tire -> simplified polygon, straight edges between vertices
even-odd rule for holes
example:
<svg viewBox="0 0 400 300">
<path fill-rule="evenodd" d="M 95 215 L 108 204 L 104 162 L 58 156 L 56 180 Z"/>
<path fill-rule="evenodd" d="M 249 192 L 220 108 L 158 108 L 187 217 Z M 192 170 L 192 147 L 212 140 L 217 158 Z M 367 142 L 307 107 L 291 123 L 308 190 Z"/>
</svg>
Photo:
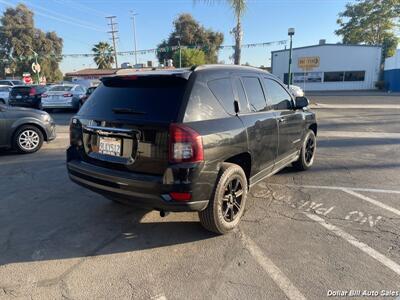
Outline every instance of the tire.
<svg viewBox="0 0 400 300">
<path fill-rule="evenodd" d="M 214 191 L 207 207 L 205 210 L 199 212 L 200 221 L 203 227 L 208 230 L 220 234 L 225 234 L 233 230 L 239 223 L 244 211 L 247 197 L 248 185 L 245 173 L 241 167 L 235 164 L 229 163 L 224 163 L 221 168 Z M 239 183 L 236 187 L 237 181 Z"/>
<path fill-rule="evenodd" d="M 0 99 L 0 104 L 6 104 L 6 103 L 4 99 Z"/>
<path fill-rule="evenodd" d="M 297 170 L 303 171 L 309 169 L 313 164 L 315 156 L 317 144 L 315 133 L 311 130 L 308 130 L 303 141 L 302 147 L 300 153 L 299 159 L 295 162 L 294 161 L 293 165 Z"/>
<path fill-rule="evenodd" d="M 44 139 L 42 132 L 37 127 L 29 125 L 25 125 L 18 129 L 14 136 L 13 140 L 14 148 L 21 153 L 33 153 L 39 150 L 42 146 Z"/>
</svg>

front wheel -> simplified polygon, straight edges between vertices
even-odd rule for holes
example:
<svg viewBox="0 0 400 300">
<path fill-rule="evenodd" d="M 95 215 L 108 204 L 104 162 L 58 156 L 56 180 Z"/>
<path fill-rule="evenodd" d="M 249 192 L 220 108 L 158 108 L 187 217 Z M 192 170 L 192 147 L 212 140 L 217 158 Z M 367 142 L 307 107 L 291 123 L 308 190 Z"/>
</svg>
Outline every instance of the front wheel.
<svg viewBox="0 0 400 300">
<path fill-rule="evenodd" d="M 44 138 L 42 132 L 38 128 L 31 126 L 23 126 L 15 133 L 14 138 L 14 146 L 19 152 L 24 153 L 33 153 L 39 150 L 43 144 Z"/>
<path fill-rule="evenodd" d="M 228 163 L 223 163 L 217 182 L 216 186 L 207 208 L 199 213 L 200 223 L 208 230 L 220 234 L 224 234 L 234 229 L 238 225 L 243 214 L 244 213 L 248 187 L 246 176 L 242 168 L 236 164 Z"/>
<path fill-rule="evenodd" d="M 297 169 L 302 171 L 305 170 L 309 169 L 313 164 L 315 156 L 316 150 L 316 138 L 315 134 L 312 130 L 308 130 L 304 139 L 299 158 L 297 161 L 293 163 L 293 166 Z"/>
</svg>

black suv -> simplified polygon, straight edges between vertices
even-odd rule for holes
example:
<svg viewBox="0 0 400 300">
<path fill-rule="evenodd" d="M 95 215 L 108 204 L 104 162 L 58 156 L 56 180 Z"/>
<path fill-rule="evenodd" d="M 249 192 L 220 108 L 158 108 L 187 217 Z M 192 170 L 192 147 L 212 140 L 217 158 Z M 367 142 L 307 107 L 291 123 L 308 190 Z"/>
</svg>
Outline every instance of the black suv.
<svg viewBox="0 0 400 300">
<path fill-rule="evenodd" d="M 42 108 L 41 103 L 42 94 L 46 92 L 45 86 L 37 85 L 23 85 L 19 86 L 15 86 L 11 89 L 9 97 L 9 105 L 13 106 L 33 108 L 40 109 Z"/>
<path fill-rule="evenodd" d="M 67 165 L 70 178 L 77 183 L 99 193 L 112 200 L 158 210 L 162 213 L 173 211 L 198 211 L 202 225 L 209 230 L 219 233 L 225 233 L 231 230 L 238 224 L 243 214 L 249 187 L 262 179 L 275 173 L 291 163 L 299 170 L 308 169 L 313 163 L 316 147 L 317 125 L 315 115 L 307 109 L 308 101 L 305 97 L 294 99 L 281 82 L 271 74 L 255 68 L 218 65 L 208 65 L 185 70 L 156 71 L 103 78 L 102 83 L 94 92 L 75 117 L 70 120 L 70 146 L 67 151 Z"/>
</svg>

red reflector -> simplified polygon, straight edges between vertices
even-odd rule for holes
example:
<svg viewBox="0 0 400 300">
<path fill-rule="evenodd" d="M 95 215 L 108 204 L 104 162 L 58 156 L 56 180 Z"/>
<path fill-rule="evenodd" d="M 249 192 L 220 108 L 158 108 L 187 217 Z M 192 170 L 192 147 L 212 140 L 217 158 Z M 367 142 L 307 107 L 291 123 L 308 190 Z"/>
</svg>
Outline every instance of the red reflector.
<svg viewBox="0 0 400 300">
<path fill-rule="evenodd" d="M 179 201 L 187 201 L 191 200 L 191 196 L 192 197 L 191 193 L 185 192 L 172 192 L 168 194 L 171 196 L 172 200 Z"/>
</svg>

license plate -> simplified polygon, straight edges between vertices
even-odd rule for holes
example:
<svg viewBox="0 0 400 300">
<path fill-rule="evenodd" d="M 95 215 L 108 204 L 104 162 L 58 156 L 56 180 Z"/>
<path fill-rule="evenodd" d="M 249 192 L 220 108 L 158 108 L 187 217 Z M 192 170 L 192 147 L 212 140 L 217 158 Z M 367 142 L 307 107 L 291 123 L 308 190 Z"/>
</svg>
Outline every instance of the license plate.
<svg viewBox="0 0 400 300">
<path fill-rule="evenodd" d="M 21 95 L 17 95 L 16 98 L 17 99 L 22 99 L 22 96 Z"/>
<path fill-rule="evenodd" d="M 105 137 L 100 137 L 99 148 L 99 153 L 108 155 L 117 156 L 121 156 L 121 139 Z"/>
</svg>

